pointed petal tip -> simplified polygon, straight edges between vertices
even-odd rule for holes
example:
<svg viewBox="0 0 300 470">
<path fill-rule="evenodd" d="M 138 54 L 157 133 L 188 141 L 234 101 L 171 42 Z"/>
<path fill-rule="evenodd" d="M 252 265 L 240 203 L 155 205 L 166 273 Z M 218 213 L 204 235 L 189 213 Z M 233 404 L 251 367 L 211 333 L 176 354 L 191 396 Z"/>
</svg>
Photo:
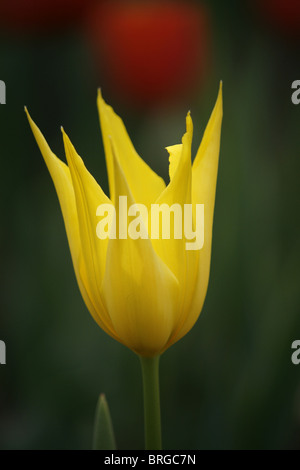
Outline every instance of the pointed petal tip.
<svg viewBox="0 0 300 470">
<path fill-rule="evenodd" d="M 102 117 L 107 115 L 106 114 L 107 108 L 109 108 L 103 97 L 101 88 L 99 87 L 97 91 L 97 103 L 98 111 Z"/>
<path fill-rule="evenodd" d="M 193 119 L 191 117 L 191 113 L 190 109 L 187 113 L 186 117 L 186 121 Z"/>
<path fill-rule="evenodd" d="M 220 81 L 218 95 L 218 99 L 222 99 L 223 83 L 223 82 L 221 79 Z"/>
<path fill-rule="evenodd" d="M 64 126 L 60 126 L 60 129 L 62 134 L 63 140 L 65 147 L 70 145 L 70 144 L 72 145 L 70 140 L 68 136 L 63 127 Z"/>
<path fill-rule="evenodd" d="M 68 149 L 72 148 L 72 150 L 75 150 L 71 141 L 69 137 L 65 131 L 62 125 L 60 128 L 62 133 L 64 145 L 65 146 L 65 150 L 67 159 L 68 159 L 67 154 L 67 149 Z"/>
<path fill-rule="evenodd" d="M 26 114 L 29 121 L 33 121 L 32 120 L 26 105 L 24 106 L 24 110 Z"/>
<path fill-rule="evenodd" d="M 33 132 L 37 127 L 35 123 L 32 119 L 30 114 L 27 108 L 27 106 L 24 106 L 24 110 L 26 114 L 29 124 Z"/>
<path fill-rule="evenodd" d="M 97 99 L 98 105 L 101 105 L 106 104 L 103 98 L 102 91 L 101 87 L 98 87 L 97 92 Z"/>
<path fill-rule="evenodd" d="M 223 82 L 224 81 L 220 80 L 218 93 L 213 112 L 219 112 L 222 117 L 223 114 Z"/>
<path fill-rule="evenodd" d="M 26 114 L 27 118 L 30 124 L 32 121 L 32 120 L 26 105 L 24 106 L 24 110 Z"/>
<path fill-rule="evenodd" d="M 63 136 L 63 140 L 65 144 L 71 145 L 73 148 L 73 145 L 70 139 L 63 126 L 60 126 L 60 130 L 61 130 Z"/>
<path fill-rule="evenodd" d="M 191 115 L 191 111 L 188 111 L 186 118 L 186 132 L 193 132 L 193 124 Z"/>
</svg>

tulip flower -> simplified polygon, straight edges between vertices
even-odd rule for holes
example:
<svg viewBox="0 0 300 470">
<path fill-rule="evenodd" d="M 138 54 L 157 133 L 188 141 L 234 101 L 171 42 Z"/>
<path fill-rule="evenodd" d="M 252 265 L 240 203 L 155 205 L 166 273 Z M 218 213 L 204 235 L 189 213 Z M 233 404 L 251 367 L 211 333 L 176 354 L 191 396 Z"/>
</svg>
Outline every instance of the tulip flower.
<svg viewBox="0 0 300 470">
<path fill-rule="evenodd" d="M 159 447 L 158 430 L 159 417 L 158 380 L 158 357 L 169 347 L 189 332 L 195 323 L 201 311 L 207 290 L 210 267 L 213 219 L 222 116 L 222 85 L 200 146 L 192 165 L 191 148 L 193 128 L 190 113 L 186 118 L 186 130 L 181 143 L 167 148 L 170 158 L 170 181 L 168 185 L 137 155 L 122 121 L 104 101 L 100 93 L 97 99 L 109 178 L 110 199 L 106 196 L 91 174 L 87 170 L 64 130 L 62 129 L 67 165 L 54 155 L 42 134 L 27 112 L 31 128 L 54 183 L 61 207 L 78 285 L 87 307 L 94 319 L 104 331 L 139 355 L 142 359 L 144 377 L 146 418 L 150 423 L 148 427 L 149 446 Z M 189 241 L 183 232 L 181 239 L 175 236 L 171 229 L 169 238 L 153 237 L 146 230 L 147 223 L 145 213 L 138 214 L 141 237 L 98 237 L 97 230 L 99 207 L 114 206 L 116 225 L 121 225 L 123 216 L 119 201 L 125 195 L 131 208 L 138 204 L 151 214 L 153 204 L 166 207 L 191 205 L 194 224 L 198 204 L 204 204 L 204 244 L 200 250 L 187 250 L 186 245 Z M 154 413 L 150 406 L 155 402 L 157 406 Z"/>
</svg>

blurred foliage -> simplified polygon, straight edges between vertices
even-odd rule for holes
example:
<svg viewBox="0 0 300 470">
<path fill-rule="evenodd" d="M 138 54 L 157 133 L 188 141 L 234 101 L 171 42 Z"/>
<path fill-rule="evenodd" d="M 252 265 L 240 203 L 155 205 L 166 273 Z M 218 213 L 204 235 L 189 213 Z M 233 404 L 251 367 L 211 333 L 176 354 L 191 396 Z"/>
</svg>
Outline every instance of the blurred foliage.
<svg viewBox="0 0 300 470">
<path fill-rule="evenodd" d="M 291 83 L 300 76 L 298 56 L 300 44 L 273 31 L 246 2 L 211 0 L 207 4 L 211 11 L 213 44 L 212 67 L 207 85 L 190 99 L 168 108 L 141 112 L 117 103 L 112 93 L 103 96 L 124 119 L 137 150 L 155 170 L 168 179 L 168 156 L 163 147 L 181 141 L 186 111 L 191 108 L 194 124 L 194 153 L 197 148 L 216 97 L 219 79 L 224 82 L 224 117 L 216 205 L 210 285 L 201 317 L 191 332 L 162 356 L 161 364 L 161 395 L 164 447 L 182 449 L 300 448 L 300 368 L 291 363 L 291 344 L 300 334 L 299 154 L 299 108 L 291 103 Z M 0 77 L 7 85 L 7 104 L 0 106 L 1 209 L 1 232 L 0 337 L 7 345 L 7 366 L 0 366 L 0 449 L 49 448 L 78 449 L 91 447 L 94 413 L 99 393 L 104 392 L 108 397 L 118 448 L 143 448 L 142 384 L 138 361 L 130 351 L 113 341 L 96 326 L 83 303 L 75 279 L 61 215 L 53 185 L 27 123 L 23 109 L 25 103 L 56 154 L 64 159 L 62 140 L 59 127 L 63 125 L 89 169 L 106 191 L 108 187 L 96 106 L 96 90 L 101 84 L 101 69 L 97 72 L 84 35 L 77 30 L 40 36 L 18 36 L 8 32 L 0 34 Z"/>
</svg>

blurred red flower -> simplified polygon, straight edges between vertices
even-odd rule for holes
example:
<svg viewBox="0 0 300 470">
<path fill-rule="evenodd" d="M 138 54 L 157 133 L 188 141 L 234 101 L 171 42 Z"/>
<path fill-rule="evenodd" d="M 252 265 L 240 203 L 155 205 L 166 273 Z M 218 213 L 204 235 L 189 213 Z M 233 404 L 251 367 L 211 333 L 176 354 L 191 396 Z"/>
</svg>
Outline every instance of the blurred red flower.
<svg viewBox="0 0 300 470">
<path fill-rule="evenodd" d="M 256 8 L 261 12 L 263 16 L 267 21 L 270 24 L 278 31 L 282 33 L 287 36 L 300 37 L 300 0 L 256 0 L 255 3 Z"/>
<path fill-rule="evenodd" d="M 209 21 L 206 9 L 201 5 L 187 1 L 161 1 L 154 0 L 141 2 L 129 1 L 124 2 L 112 1 L 99 6 L 92 10 L 88 20 L 87 30 L 95 53 L 96 60 L 103 73 L 103 78 L 113 93 L 118 94 L 118 99 L 122 99 L 141 106 L 155 106 L 176 101 L 201 87 L 208 68 L 208 58 L 210 50 Z"/>
<path fill-rule="evenodd" d="M 54 29 L 67 27 L 81 19 L 83 14 L 92 3 L 95 3 L 96 0 L 0 0 L 0 29 L 11 30 L 18 32 L 48 32 Z"/>
</svg>

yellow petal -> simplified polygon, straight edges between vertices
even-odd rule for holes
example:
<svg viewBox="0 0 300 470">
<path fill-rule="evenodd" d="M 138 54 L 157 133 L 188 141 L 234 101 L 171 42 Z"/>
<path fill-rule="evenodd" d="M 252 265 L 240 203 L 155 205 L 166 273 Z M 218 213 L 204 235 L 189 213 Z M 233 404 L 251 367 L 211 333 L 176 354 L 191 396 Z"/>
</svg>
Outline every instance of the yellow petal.
<svg viewBox="0 0 300 470">
<path fill-rule="evenodd" d="M 110 191 L 110 195 L 114 203 L 114 168 L 112 151 L 110 141 L 110 137 L 114 144 L 115 155 L 123 171 L 135 201 L 144 204 L 149 208 L 151 203 L 156 200 L 160 193 L 164 190 L 165 186 L 163 179 L 156 174 L 139 156 L 134 148 L 123 123 L 120 117 L 116 115 L 112 108 L 105 103 L 99 90 L 97 101 L 99 113 L 106 158 L 107 167 Z"/>
<path fill-rule="evenodd" d="M 62 129 L 66 156 L 70 170 L 74 191 L 79 224 L 79 230 L 81 242 L 81 250 L 82 256 L 86 270 L 87 281 L 89 288 L 90 294 L 101 313 L 101 319 L 108 329 L 113 332 L 112 324 L 103 304 L 100 292 L 101 284 L 104 276 L 108 239 L 100 240 L 97 235 L 96 228 L 98 220 L 96 215 L 97 207 L 101 204 L 111 204 L 111 202 L 104 193 L 101 188 L 86 168 L 82 160 L 76 151 L 65 132 Z"/>
<path fill-rule="evenodd" d="M 172 169 L 170 169 L 171 181 L 155 202 L 155 204 L 167 204 L 169 208 L 174 204 L 179 204 L 183 212 L 184 204 L 191 203 L 191 157 L 192 127 L 192 121 L 189 114 L 186 119 L 187 131 L 183 137 L 182 144 L 166 148 L 171 152 L 170 165 Z M 179 281 L 182 277 L 182 270 L 185 251 L 185 241 L 184 236 L 180 239 L 176 239 L 172 236 L 174 233 L 174 227 L 172 224 L 171 231 L 171 238 L 164 240 L 161 232 L 158 240 L 152 239 L 152 243 L 156 251 L 159 255 L 170 268 Z"/>
<path fill-rule="evenodd" d="M 55 156 L 49 147 L 44 137 L 37 126 L 32 120 L 26 108 L 25 109 L 26 113 L 33 133 L 51 176 L 57 193 L 62 212 L 71 254 L 73 264 L 76 277 L 81 294 L 89 311 L 95 320 L 104 331 L 117 339 L 115 334 L 104 324 L 99 313 L 98 306 L 96 307 L 89 291 L 89 286 L 87 280 L 86 270 L 81 253 L 81 243 L 75 197 L 72 181 L 69 169 L 67 165 Z"/>
<path fill-rule="evenodd" d="M 177 144 L 175 145 L 166 147 L 167 152 L 168 150 L 169 156 L 169 174 L 170 180 L 172 180 L 178 166 L 182 153 L 183 148 L 183 144 Z"/>
<path fill-rule="evenodd" d="M 173 331 L 169 341 L 176 333 L 184 315 L 187 307 L 190 305 L 196 280 L 198 260 L 198 251 L 190 251 L 186 249 L 187 240 L 184 233 L 184 227 L 182 227 L 182 239 L 177 239 L 173 236 L 174 222 L 174 218 L 173 220 L 170 239 L 163 240 L 161 235 L 158 240 L 152 239 L 152 243 L 156 252 L 172 271 L 178 280 L 179 284 L 179 293 L 177 313 Z M 157 204 L 167 204 L 170 208 L 173 204 L 177 204 L 181 207 L 183 219 L 184 215 L 184 204 L 191 204 L 191 148 L 193 128 L 192 121 L 189 113 L 186 119 L 186 131 L 181 144 L 166 148 L 170 154 L 170 173 L 171 181 L 165 190 L 156 201 Z"/>
<path fill-rule="evenodd" d="M 196 204 L 204 204 L 204 243 L 203 247 L 199 252 L 199 261 L 196 288 L 191 305 L 184 320 L 184 323 L 176 337 L 172 342 L 179 340 L 182 337 L 191 329 L 198 318 L 202 308 L 206 295 L 209 277 L 210 269 L 212 233 L 214 208 L 217 176 L 220 144 L 222 118 L 223 114 L 222 97 L 222 83 L 221 81 L 218 97 L 214 108 L 208 123 L 201 143 L 192 167 L 192 196 L 193 206 Z"/>
<path fill-rule="evenodd" d="M 122 239 L 110 239 L 108 244 L 106 270 L 102 288 L 102 293 L 115 330 L 127 346 L 139 354 L 145 356 L 154 356 L 160 353 L 167 342 L 173 328 L 178 296 L 178 283 L 176 278 L 155 252 L 149 239 Z M 112 151 L 114 162 L 114 174 L 115 200 L 118 200 L 119 196 L 127 196 L 128 207 L 134 204 L 134 200 L 119 162 Z M 119 219 L 119 211 L 118 204 L 116 204 L 116 214 Z"/>
<path fill-rule="evenodd" d="M 182 210 L 182 218 L 184 214 L 184 204 L 191 204 L 191 147 L 193 128 L 190 114 L 188 114 L 186 121 L 187 130 L 182 140 L 182 144 L 180 144 L 167 148 L 170 154 L 170 174 L 171 180 L 168 186 L 156 201 L 156 204 L 166 204 L 170 207 L 174 204 L 179 204 Z M 186 241 L 183 226 L 182 228 L 182 239 L 175 239 L 172 235 L 169 240 L 163 240 L 161 236 L 159 240 L 152 240 L 155 250 L 164 261 L 168 265 L 179 281 L 180 286 L 184 289 L 186 277 L 187 258 L 189 258 L 191 253 L 186 250 Z M 173 229 L 170 234 L 173 235 Z"/>
</svg>

